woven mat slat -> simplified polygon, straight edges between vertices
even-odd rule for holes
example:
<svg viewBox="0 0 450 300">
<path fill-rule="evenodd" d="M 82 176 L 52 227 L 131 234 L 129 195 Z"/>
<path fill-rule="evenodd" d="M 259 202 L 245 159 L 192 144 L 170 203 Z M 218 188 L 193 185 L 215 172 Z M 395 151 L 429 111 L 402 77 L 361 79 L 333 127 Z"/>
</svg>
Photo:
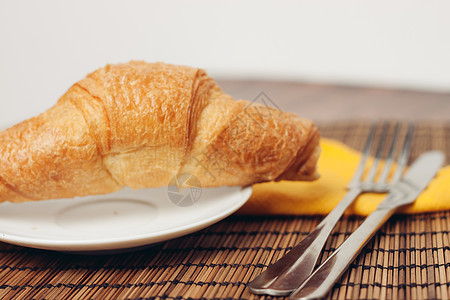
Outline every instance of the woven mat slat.
<svg viewBox="0 0 450 300">
<path fill-rule="evenodd" d="M 246 288 L 247 283 L 258 275 L 269 265 L 275 262 L 306 236 L 321 220 L 321 216 L 292 216 L 248 217 L 235 215 L 199 232 L 140 251 L 113 255 L 91 256 L 73 255 L 26 248 L 0 243 L 0 299 L 206 299 L 266 299 L 250 294 Z M 409 216 L 394 215 L 369 243 L 334 287 L 328 298 L 337 299 L 448 299 L 450 295 L 450 211 Z M 424 151 L 433 149 L 442 150 L 450 157 L 450 123 L 423 122 L 416 125 L 410 162 Z M 336 124 L 323 124 L 319 126 L 322 135 L 340 140 L 361 151 L 371 125 L 367 122 L 343 122 Z M 353 231 L 364 219 L 360 217 L 348 216 L 341 220 L 333 232 L 321 254 L 319 261 L 323 262 Z"/>
</svg>

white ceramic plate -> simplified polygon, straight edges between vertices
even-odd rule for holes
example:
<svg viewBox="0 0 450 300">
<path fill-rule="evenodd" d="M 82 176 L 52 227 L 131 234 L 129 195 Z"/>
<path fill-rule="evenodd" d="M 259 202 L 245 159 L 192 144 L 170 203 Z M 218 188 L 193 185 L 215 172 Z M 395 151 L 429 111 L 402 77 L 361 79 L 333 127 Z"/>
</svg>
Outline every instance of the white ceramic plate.
<svg viewBox="0 0 450 300">
<path fill-rule="evenodd" d="M 198 189 L 183 189 L 178 192 L 166 188 L 134 190 L 127 189 L 111 194 L 105 195 L 21 203 L 21 204 L 4 203 L 0 204 L 0 240 L 9 243 L 36 248 L 69 252 L 92 252 L 123 251 L 127 249 L 153 244 L 191 233 L 204 228 L 230 215 L 242 206 L 250 196 L 252 191 L 251 187 L 229 187 Z M 190 200 L 181 203 L 177 200 Z"/>
</svg>

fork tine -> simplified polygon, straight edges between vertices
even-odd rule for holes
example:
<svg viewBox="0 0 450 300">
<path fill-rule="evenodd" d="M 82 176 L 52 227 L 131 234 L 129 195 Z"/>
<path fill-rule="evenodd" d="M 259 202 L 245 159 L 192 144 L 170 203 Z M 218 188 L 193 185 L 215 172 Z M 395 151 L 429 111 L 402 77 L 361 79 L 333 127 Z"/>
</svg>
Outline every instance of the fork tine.
<svg viewBox="0 0 450 300">
<path fill-rule="evenodd" d="M 374 161 L 372 165 L 364 182 L 368 183 L 373 181 L 375 177 L 377 172 L 382 150 L 383 150 L 389 125 L 388 122 L 384 122 L 382 131 L 376 152 Z"/>
<path fill-rule="evenodd" d="M 381 183 L 387 183 L 387 179 L 393 162 L 393 156 L 396 143 L 398 137 L 399 127 L 400 129 L 399 123 L 396 123 L 392 140 L 387 158 L 386 158 L 384 167 L 380 175 L 378 182 Z"/>
<path fill-rule="evenodd" d="M 361 179 L 365 169 L 365 165 L 368 158 L 370 154 L 370 150 L 371 150 L 375 134 L 376 128 L 376 123 L 372 123 L 370 130 L 369 136 L 367 138 L 365 146 L 364 145 L 363 155 L 359 164 L 355 172 L 353 177 L 348 186 L 350 188 L 358 185 Z"/>
<path fill-rule="evenodd" d="M 400 178 L 407 163 L 411 147 L 411 143 L 414 129 L 414 126 L 411 122 L 408 126 L 408 130 L 405 139 L 402 151 L 398 160 L 397 167 L 394 174 L 391 182 L 393 183 L 397 182 Z"/>
</svg>

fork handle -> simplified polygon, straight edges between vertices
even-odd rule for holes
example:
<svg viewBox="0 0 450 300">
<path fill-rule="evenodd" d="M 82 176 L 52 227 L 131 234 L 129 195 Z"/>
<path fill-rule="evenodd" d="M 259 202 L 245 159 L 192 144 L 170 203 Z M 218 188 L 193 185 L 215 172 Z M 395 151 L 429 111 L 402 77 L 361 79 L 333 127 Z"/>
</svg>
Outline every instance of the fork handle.
<svg viewBox="0 0 450 300">
<path fill-rule="evenodd" d="M 372 213 L 367 218 L 340 247 L 337 248 L 329 258 L 317 269 L 307 279 L 295 292 L 291 294 L 290 299 L 320 299 L 324 298 L 333 286 L 336 281 L 341 277 L 351 263 L 358 255 L 362 249 L 385 222 L 392 216 L 395 211 L 393 208 L 386 207 L 380 208 Z"/>
<path fill-rule="evenodd" d="M 299 283 L 303 282 L 311 273 L 320 255 L 322 249 L 334 227 L 350 204 L 362 193 L 361 189 L 357 188 L 353 188 L 347 192 L 345 196 L 311 233 L 296 246 L 279 260 L 270 266 L 261 274 L 251 282 L 249 283 L 248 287 L 251 292 L 257 294 L 266 294 L 276 296 L 288 295 L 298 287 Z"/>
</svg>

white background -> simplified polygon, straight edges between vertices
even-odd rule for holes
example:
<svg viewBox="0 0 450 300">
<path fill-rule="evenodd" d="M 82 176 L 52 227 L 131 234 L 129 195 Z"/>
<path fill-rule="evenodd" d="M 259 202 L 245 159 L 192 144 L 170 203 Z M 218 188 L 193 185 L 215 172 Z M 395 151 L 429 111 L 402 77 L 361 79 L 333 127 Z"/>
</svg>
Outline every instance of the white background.
<svg viewBox="0 0 450 300">
<path fill-rule="evenodd" d="M 295 81 L 380 86 L 446 92 L 450 91 L 450 1 L 348 1 L 113 1 L 0 1 L 0 124 L 10 123 L 43 111 L 50 106 L 75 82 L 90 72 L 108 63 L 125 62 L 134 59 L 175 63 L 201 67 L 217 78 L 285 80 Z"/>
</svg>

